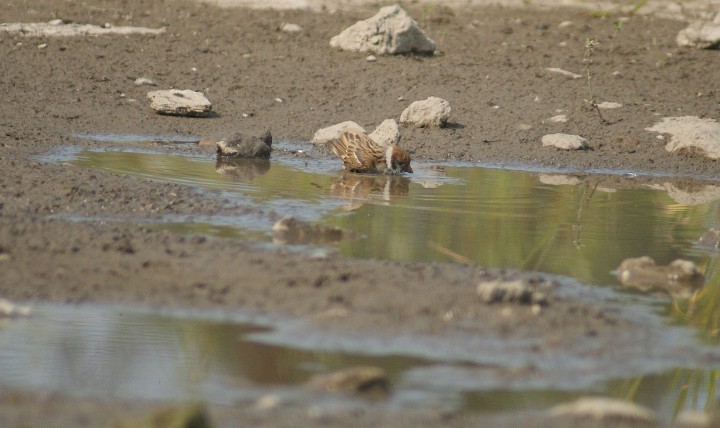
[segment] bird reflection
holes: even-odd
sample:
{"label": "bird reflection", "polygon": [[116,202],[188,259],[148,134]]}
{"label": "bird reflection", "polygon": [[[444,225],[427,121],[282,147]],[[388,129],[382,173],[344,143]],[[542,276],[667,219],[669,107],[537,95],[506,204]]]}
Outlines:
{"label": "bird reflection", "polygon": [[270,161],[267,159],[258,159],[230,158],[218,155],[215,167],[217,173],[230,177],[238,181],[251,181],[256,177],[266,174],[270,168]]}
{"label": "bird reflection", "polygon": [[364,204],[370,202],[388,203],[394,198],[408,195],[411,180],[403,176],[389,175],[369,175],[350,173],[345,173],[333,180],[331,187],[331,194],[340,198],[350,201],[349,209],[355,209]]}

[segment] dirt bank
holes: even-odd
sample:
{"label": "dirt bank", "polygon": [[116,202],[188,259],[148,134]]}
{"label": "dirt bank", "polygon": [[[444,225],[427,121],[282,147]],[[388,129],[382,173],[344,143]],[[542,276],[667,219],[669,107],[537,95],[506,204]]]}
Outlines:
{"label": "dirt bank", "polygon": [[[306,143],[318,128],[351,119],[370,129],[386,118],[397,118],[410,102],[432,96],[446,98],[453,107],[450,127],[443,129],[402,128],[402,143],[416,159],[477,161],[513,165],[614,169],[718,178],[716,162],[697,155],[668,155],[656,134],[643,130],[664,116],[718,117],[718,52],[676,48],[675,36],[685,23],[633,15],[616,25],[617,16],[601,18],[576,9],[543,10],[491,8],[465,9],[406,5],[409,12],[438,43],[440,55],[383,57],[371,63],[363,55],[329,49],[328,39],[349,25],[374,13],[370,7],[338,12],[262,11],[217,8],[187,1],[139,1],[54,2],[30,0],[4,6],[2,22],[40,22],[58,18],[84,23],[168,28],[162,35],[40,38],[3,34],[0,38],[2,110],[0,136],[0,297],[27,302],[110,302],[174,307],[245,308],[318,319],[321,327],[327,314],[334,314],[332,325],[354,331],[405,332],[441,335],[466,328],[467,322],[513,337],[542,337],[548,346],[572,347],[580,338],[593,337],[600,353],[619,343],[631,348],[641,326],[601,306],[559,297],[537,318],[527,306],[502,316],[503,308],[477,305],[474,285],[488,273],[482,267],[338,259],[317,260],[282,250],[261,250],[244,241],[185,236],[121,222],[66,222],[51,215],[101,216],[234,213],[255,209],[235,206],[185,187],[38,161],[37,156],[68,145],[89,146],[99,144],[72,137],[74,133],[95,132],[159,134],[175,133],[211,137],[238,130],[254,132],[271,129],[276,140]],[[202,90],[214,104],[215,116],[203,120],[154,115],[144,94],[153,87],[135,85],[134,80],[145,75],[162,87]],[[0,422],[19,423],[38,410],[73,408],[78,400],[55,396],[40,399],[32,394],[8,392],[0,395]],[[64,426],[67,416],[85,426],[99,426],[128,407],[140,411],[147,404],[88,402],[76,413],[42,412],[36,426]],[[359,424],[507,424],[503,416],[364,415]],[[214,409],[220,421],[296,425],[295,411],[271,415]],[[541,135],[560,132],[586,136],[592,150],[567,152],[541,147]],[[545,71],[550,66],[593,77],[590,89],[585,78],[572,79]],[[621,102],[621,109],[595,111],[585,100]],[[153,145],[152,149],[212,154],[205,148]],[[583,67],[587,38],[598,41],[588,71]],[[304,30],[291,34],[277,30],[284,21],[299,24]],[[542,418],[518,416],[524,425],[542,424]],[[567,115],[567,123],[550,122],[558,113]],[[356,416],[349,415],[334,421],[342,425]],[[460,315],[448,321],[448,310]]]}

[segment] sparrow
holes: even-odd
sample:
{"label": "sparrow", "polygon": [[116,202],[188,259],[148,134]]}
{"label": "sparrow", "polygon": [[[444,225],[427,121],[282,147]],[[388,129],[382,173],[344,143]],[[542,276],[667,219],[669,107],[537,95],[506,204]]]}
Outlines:
{"label": "sparrow", "polygon": [[404,172],[412,173],[413,171],[410,165],[410,155],[403,149],[394,144],[383,146],[376,143],[365,134],[360,132],[346,131],[338,138],[327,143],[335,154],[343,161],[343,168],[351,172],[366,173],[378,173],[395,175]]}

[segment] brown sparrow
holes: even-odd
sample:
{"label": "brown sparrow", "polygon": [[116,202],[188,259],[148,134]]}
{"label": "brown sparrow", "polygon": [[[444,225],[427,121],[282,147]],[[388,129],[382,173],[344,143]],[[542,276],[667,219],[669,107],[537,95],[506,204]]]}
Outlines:
{"label": "brown sparrow", "polygon": [[335,154],[343,161],[343,168],[352,172],[367,173],[399,174],[403,172],[413,173],[410,163],[411,159],[407,151],[393,144],[384,147],[376,143],[365,134],[351,131],[346,131],[338,138],[327,143]]}

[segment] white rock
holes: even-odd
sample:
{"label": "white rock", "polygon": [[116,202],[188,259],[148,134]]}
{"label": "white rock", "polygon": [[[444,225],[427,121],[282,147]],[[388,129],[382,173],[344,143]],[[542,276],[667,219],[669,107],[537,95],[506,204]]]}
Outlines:
{"label": "white rock", "polygon": [[110,34],[119,34],[123,35],[136,34],[160,34],[165,32],[165,28],[154,29],[150,28],[122,26],[106,28],[107,27],[86,24],[64,23],[61,21],[53,20],[49,22],[35,23],[6,23],[0,24],[0,32],[5,32],[17,34],[28,37],[44,37],[91,36]]}
{"label": "white rock", "polygon": [[400,122],[406,124],[412,124],[419,127],[436,126],[445,126],[449,118],[451,112],[451,108],[449,102],[443,99],[435,97],[428,97],[426,100],[414,102],[401,113]]}
{"label": "white rock", "polygon": [[550,409],[547,413],[552,417],[565,417],[588,418],[600,421],[615,421],[642,422],[651,423],[656,422],[656,417],[653,411],[645,407],[627,401],[603,397],[584,397],[570,403],[566,403],[558,405]]}
{"label": "white rock", "polygon": [[369,136],[374,141],[378,144],[384,146],[392,144],[398,144],[400,139],[400,131],[397,122],[393,119],[386,119],[379,125],[375,129]]}
{"label": "white rock", "polygon": [[720,22],[714,22],[718,20],[716,16],[716,20],[712,22],[706,21],[696,21],[692,23],[686,28],[680,31],[676,37],[676,41],[679,46],[687,46],[701,48],[718,48],[720,44]]}
{"label": "white rock", "polygon": [[302,32],[302,27],[296,24],[292,23],[282,23],[280,28],[282,32],[292,33]]}
{"label": "white rock", "polygon": [[156,86],[156,82],[149,78],[145,77],[137,77],[139,78],[135,79],[134,83],[139,86],[142,85]]}
{"label": "white rock", "polygon": [[599,105],[596,106],[601,109],[614,109],[621,108],[622,104],[621,103],[613,102],[606,102],[608,101],[597,104]]}
{"label": "white rock", "polygon": [[563,114],[562,114],[551,117],[549,120],[552,122],[557,123],[566,123],[568,120],[567,116]]}
{"label": "white rock", "polygon": [[151,100],[151,107],[157,112],[161,114],[181,116],[191,116],[198,117],[207,116],[211,110],[212,105],[203,93],[190,90],[176,90],[163,90],[151,91],[147,93],[147,97]]}
{"label": "white rock", "polygon": [[335,125],[318,130],[314,135],[312,141],[313,145],[321,145],[335,139],[339,138],[342,133],[348,131],[359,132],[366,133],[365,129],[353,121],[346,121]]}
{"label": "white rock", "polygon": [[543,146],[552,146],[566,150],[576,150],[588,148],[587,140],[580,136],[567,134],[557,133],[555,134],[548,134],[542,137]]}
{"label": "white rock", "polygon": [[377,61],[377,57],[374,55],[370,55],[366,57],[366,61],[369,62],[375,62]]}
{"label": "white rock", "polygon": [[665,149],[669,152],[676,152],[683,149],[687,150],[689,149],[696,150],[709,158],[716,159],[720,159],[720,124],[712,119],[703,119],[693,116],[684,116],[682,117],[666,117],[652,127],[646,128],[647,131],[651,131],[671,134],[670,141],[666,144]]}
{"label": "white rock", "polygon": [[436,48],[436,43],[431,39],[419,28],[417,24],[399,5],[382,7],[376,15],[368,19],[357,22],[330,40],[330,46],[346,50],[361,52],[370,52],[378,54],[398,54],[414,52],[432,54]]}
{"label": "white rock", "polygon": [[549,67],[545,69],[549,72],[562,75],[568,77],[575,79],[581,78],[583,76],[582,75],[565,70],[560,68]]}

